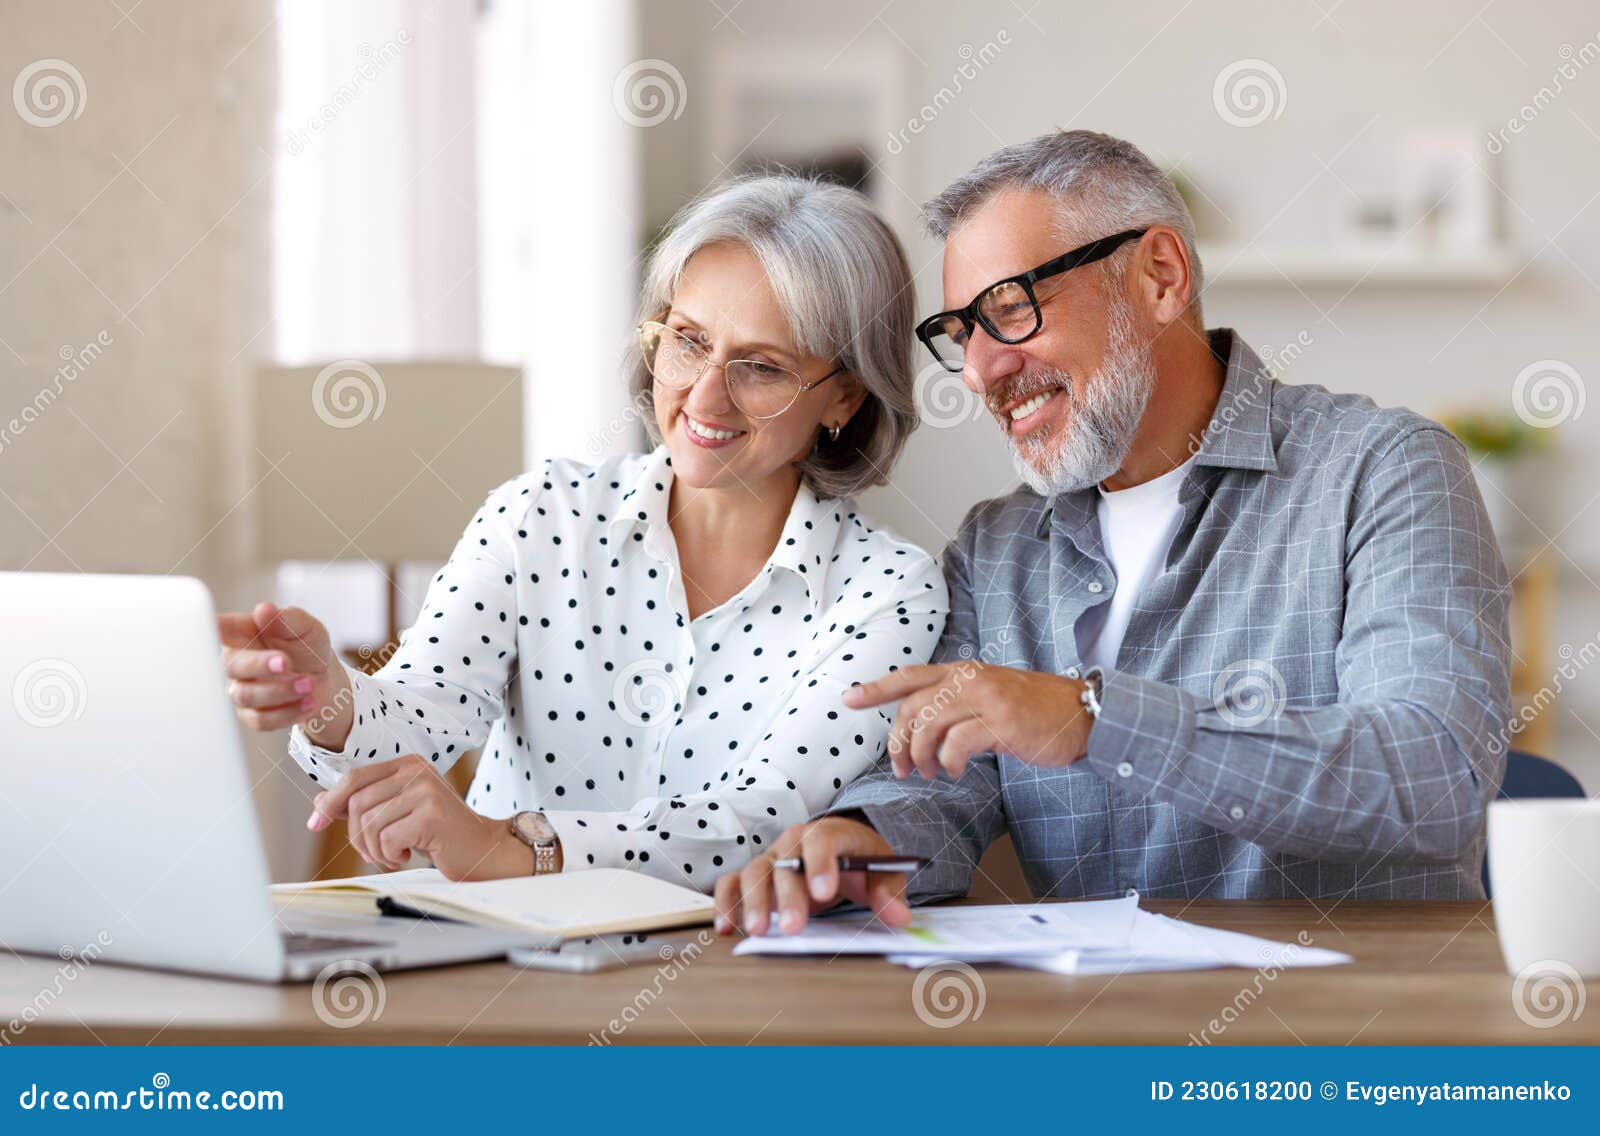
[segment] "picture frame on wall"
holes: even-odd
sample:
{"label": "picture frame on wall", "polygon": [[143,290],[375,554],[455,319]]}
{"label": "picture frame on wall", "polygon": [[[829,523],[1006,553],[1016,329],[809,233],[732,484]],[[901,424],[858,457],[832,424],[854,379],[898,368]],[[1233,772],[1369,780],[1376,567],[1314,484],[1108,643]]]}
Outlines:
{"label": "picture frame on wall", "polygon": [[1497,192],[1491,167],[1495,160],[1472,129],[1462,128],[1408,131],[1396,150],[1397,188],[1397,216],[1400,230],[1415,244],[1443,252],[1468,252],[1495,247],[1500,236],[1497,212]]}
{"label": "picture frame on wall", "polygon": [[736,45],[718,46],[710,60],[710,97],[707,101],[708,143],[703,154],[702,173],[707,181],[777,167],[804,174],[815,174],[862,191],[881,210],[894,215],[904,197],[893,188],[899,177],[900,158],[889,145],[900,117],[903,65],[891,45],[862,43],[840,51],[837,47],[800,45],[754,55]]}

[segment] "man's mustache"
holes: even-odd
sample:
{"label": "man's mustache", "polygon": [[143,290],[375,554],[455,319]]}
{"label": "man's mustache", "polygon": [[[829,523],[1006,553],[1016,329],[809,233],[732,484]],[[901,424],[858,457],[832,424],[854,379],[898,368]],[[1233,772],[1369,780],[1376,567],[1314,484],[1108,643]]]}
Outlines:
{"label": "man's mustache", "polygon": [[1062,388],[1071,403],[1076,397],[1076,391],[1070,375],[1059,369],[1049,368],[1025,371],[985,396],[986,407],[993,416],[1000,418],[1006,413],[1006,409],[1042,391],[1054,388]]}

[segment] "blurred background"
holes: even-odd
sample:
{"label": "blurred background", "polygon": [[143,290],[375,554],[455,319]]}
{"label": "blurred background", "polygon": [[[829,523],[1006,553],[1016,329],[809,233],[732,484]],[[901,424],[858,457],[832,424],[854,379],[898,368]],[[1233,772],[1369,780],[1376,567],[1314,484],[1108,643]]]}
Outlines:
{"label": "blurred background", "polygon": [[[375,667],[486,490],[547,454],[594,460],[644,444],[619,376],[644,249],[681,204],[722,177],[775,163],[834,177],[871,195],[908,242],[924,312],[940,307],[939,247],[917,230],[917,206],[990,150],[1052,128],[1093,128],[1133,140],[1173,174],[1201,228],[1207,323],[1239,329],[1288,382],[1321,384],[1442,418],[1467,441],[1515,582],[1516,747],[1551,755],[1600,792],[1600,408],[1585,409],[1600,349],[1600,14],[1591,2],[1308,0],[1143,3],[772,0],[348,0],[8,0],[0,14],[0,69],[13,103],[0,109],[0,569],[194,573],[230,608],[268,597],[303,604],[328,622],[353,663]],[[925,421],[889,486],[864,501],[889,526],[937,550],[974,500],[1008,490],[1013,476],[992,424],[958,385],[925,370],[918,386]],[[301,878],[322,864],[302,827],[312,786],[284,755],[282,737],[249,738],[276,879]]]}

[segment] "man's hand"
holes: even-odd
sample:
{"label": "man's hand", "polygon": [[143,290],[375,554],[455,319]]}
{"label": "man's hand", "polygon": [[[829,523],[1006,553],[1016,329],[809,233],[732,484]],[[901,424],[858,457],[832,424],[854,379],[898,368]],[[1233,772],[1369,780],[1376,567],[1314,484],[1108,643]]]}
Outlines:
{"label": "man's hand", "polygon": [[[810,914],[831,907],[843,898],[867,907],[884,923],[902,927],[911,921],[910,909],[904,898],[905,876],[899,873],[839,872],[837,864],[839,857],[892,854],[894,850],[867,823],[842,817],[829,817],[793,826],[780,835],[767,852],[749,862],[742,871],[725,874],[715,883],[715,928],[718,934],[730,934],[740,925],[750,935],[765,935],[771,926],[773,910],[778,912],[777,925],[785,934],[800,931]],[[772,867],[776,860],[797,857],[804,861],[805,873]]]}
{"label": "man's hand", "polygon": [[893,672],[873,682],[845,689],[842,701],[851,708],[868,708],[899,699],[900,703],[887,747],[895,775],[903,778],[915,770],[930,781],[943,772],[959,779],[973,755],[988,752],[1007,753],[1026,763],[1046,767],[1066,766],[1084,756],[1093,720],[1079,700],[1085,684],[1076,679],[965,660],[956,663],[913,666]]}
{"label": "man's hand", "polygon": [[239,720],[248,728],[269,731],[301,724],[312,742],[335,752],[342,750],[355,714],[347,672],[337,661],[326,627],[303,609],[260,603],[249,612],[224,613],[217,616],[224,669],[230,681],[228,690]]}
{"label": "man's hand", "polygon": [[307,828],[319,832],[335,819],[347,819],[351,844],[366,861],[390,869],[402,868],[410,849],[427,855],[446,877],[455,881],[494,879],[533,873],[534,851],[510,832],[507,820],[487,818],[470,809],[425,759],[415,754],[356,768],[345,775],[336,788],[317,794]]}

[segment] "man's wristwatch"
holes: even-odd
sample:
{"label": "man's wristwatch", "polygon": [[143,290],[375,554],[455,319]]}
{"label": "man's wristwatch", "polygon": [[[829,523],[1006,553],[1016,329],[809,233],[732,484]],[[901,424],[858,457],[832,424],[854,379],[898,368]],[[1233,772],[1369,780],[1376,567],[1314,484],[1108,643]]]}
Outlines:
{"label": "man's wristwatch", "polygon": [[1080,703],[1088,712],[1091,718],[1097,721],[1101,713],[1101,696],[1103,689],[1103,669],[1095,665],[1084,672],[1082,680],[1084,685],[1080,695]]}
{"label": "man's wristwatch", "polygon": [[534,875],[554,874],[558,869],[559,839],[554,828],[542,812],[524,811],[513,816],[509,823],[511,833],[534,851]]}

